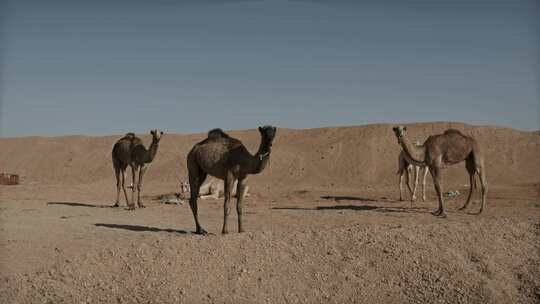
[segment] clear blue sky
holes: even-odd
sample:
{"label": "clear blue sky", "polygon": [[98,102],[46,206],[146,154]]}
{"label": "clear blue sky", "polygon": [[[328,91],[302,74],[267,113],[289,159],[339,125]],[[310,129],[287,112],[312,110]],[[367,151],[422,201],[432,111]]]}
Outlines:
{"label": "clear blue sky", "polygon": [[216,127],[227,129],[253,128],[261,124],[273,124],[279,127],[304,128],[372,123],[452,120],[480,124],[497,124],[527,130],[540,130],[539,71],[539,7],[534,0],[476,0],[444,1],[440,0],[294,1],[143,0],[121,1],[57,1],[1,0],[0,66],[1,136],[86,134],[91,135],[145,132],[153,128],[182,133],[200,132]]}

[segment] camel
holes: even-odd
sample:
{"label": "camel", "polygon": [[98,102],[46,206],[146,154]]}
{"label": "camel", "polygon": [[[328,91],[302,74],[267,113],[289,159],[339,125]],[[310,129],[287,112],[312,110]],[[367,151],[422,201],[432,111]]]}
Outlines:
{"label": "camel", "polygon": [[[117,194],[116,201],[113,207],[119,207],[120,191],[123,190],[127,205],[129,210],[135,210],[134,196],[137,190],[137,203],[140,209],[145,207],[141,201],[140,194],[142,187],[144,173],[146,172],[147,168],[146,164],[151,163],[156,155],[163,132],[157,130],[153,130],[149,133],[152,135],[152,141],[148,150],[144,146],[142,140],[133,133],[128,133],[116,142],[112,151],[112,159],[116,177],[117,185]],[[128,198],[125,183],[125,172],[129,164],[132,170],[132,193],[131,204]]]}
{"label": "camel", "polygon": [[198,217],[198,211],[197,200],[200,192],[200,188],[208,174],[224,181],[224,219],[223,223],[222,234],[228,234],[227,223],[230,210],[229,204],[233,185],[237,179],[237,202],[236,207],[238,219],[238,232],[244,232],[242,224],[243,204],[247,183],[247,179],[248,175],[261,173],[265,168],[269,162],[272,146],[276,133],[276,128],[272,126],[258,127],[261,137],[261,142],[257,153],[253,156],[239,140],[231,137],[220,129],[214,129],[209,131],[206,139],[194,145],[187,157],[187,166],[191,191],[190,196],[190,207],[192,211],[196,227],[196,234],[207,234],[200,224]]}
{"label": "camel", "polygon": [[433,213],[435,216],[446,217],[443,205],[443,194],[441,185],[442,169],[448,166],[465,161],[467,171],[469,175],[470,185],[469,193],[466,202],[459,210],[465,209],[470,202],[475,182],[475,173],[479,176],[482,189],[482,200],[480,209],[478,214],[482,213],[484,208],[487,194],[487,182],[485,172],[484,160],[480,146],[474,138],[464,135],[460,131],[453,129],[448,129],[442,134],[433,135],[428,138],[422,146],[415,146],[405,135],[407,128],[403,126],[398,126],[393,128],[394,133],[406,156],[414,165],[428,167],[433,179],[434,185],[438,198],[439,206],[437,210]]}
{"label": "camel", "polygon": [[[199,194],[200,199],[219,199],[220,197],[224,197],[224,183],[223,181],[213,177],[211,177],[200,187]],[[187,182],[181,182],[181,193],[185,194],[190,192],[189,183]],[[237,197],[237,181],[235,181],[232,187],[231,193],[232,197]],[[244,192],[244,197],[249,197],[249,186],[246,185],[245,194]]]}
{"label": "camel", "polygon": [[[403,201],[403,186],[402,188],[404,174],[406,178],[406,184],[411,194],[411,209],[413,203],[416,199],[416,192],[418,184],[418,180],[421,170],[423,170],[422,179],[422,201],[426,200],[425,190],[425,186],[426,176],[429,169],[425,166],[419,166],[412,164],[412,161],[408,161],[405,153],[402,149],[398,158],[398,169],[399,181],[400,201]],[[410,182],[410,178],[413,173],[414,175],[414,186],[411,190]],[[417,144],[418,147],[420,144]]]}

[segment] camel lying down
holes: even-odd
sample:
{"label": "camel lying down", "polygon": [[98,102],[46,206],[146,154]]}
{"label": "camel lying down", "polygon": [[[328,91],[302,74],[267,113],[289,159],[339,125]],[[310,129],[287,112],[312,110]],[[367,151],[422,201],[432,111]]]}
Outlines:
{"label": "camel lying down", "polygon": [[[204,199],[218,199],[224,197],[224,182],[214,177],[210,176],[207,180],[200,188],[199,194],[199,198]],[[183,181],[180,186],[182,191],[180,192],[183,197],[189,197],[190,189],[189,182]],[[238,181],[235,181],[233,185],[231,194],[233,197],[237,197],[237,185]],[[249,186],[246,185],[246,189],[243,197],[249,197]]]}

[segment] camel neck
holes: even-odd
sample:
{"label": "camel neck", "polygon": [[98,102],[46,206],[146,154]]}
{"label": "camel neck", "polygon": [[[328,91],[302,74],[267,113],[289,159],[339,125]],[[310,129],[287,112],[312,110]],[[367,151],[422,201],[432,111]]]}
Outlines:
{"label": "camel neck", "polygon": [[157,141],[153,140],[146,154],[145,160],[145,164],[146,163],[152,162],[154,158],[157,153],[158,147],[159,147],[159,143]]}
{"label": "camel neck", "polygon": [[419,164],[423,164],[425,161],[425,147],[423,146],[418,146],[412,143],[409,139],[404,136],[403,136],[400,141],[402,148],[405,153],[410,159],[411,160]]}
{"label": "camel neck", "polygon": [[259,148],[255,156],[252,157],[250,174],[257,174],[263,171],[268,163],[270,156],[271,150],[271,146],[267,143],[265,142],[263,138],[261,138],[261,142],[259,146]]}

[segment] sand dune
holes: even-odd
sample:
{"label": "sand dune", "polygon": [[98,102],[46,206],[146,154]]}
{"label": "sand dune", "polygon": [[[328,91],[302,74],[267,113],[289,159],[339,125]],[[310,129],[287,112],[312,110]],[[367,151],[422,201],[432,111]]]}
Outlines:
{"label": "sand dune", "polygon": [[[22,185],[0,187],[0,302],[13,303],[431,303],[540,303],[540,133],[489,126],[472,126],[459,123],[440,122],[407,125],[411,137],[421,140],[452,127],[474,136],[484,147],[490,191],[486,210],[481,216],[473,214],[478,207],[478,195],[468,211],[457,211],[465,197],[448,198],[446,202],[448,218],[442,219],[430,215],[437,205],[428,176],[428,201],[413,204],[397,201],[397,157],[400,149],[389,124],[303,130],[279,129],[269,167],[261,174],[250,178],[250,194],[245,209],[245,233],[238,235],[233,213],[228,235],[220,236],[223,212],[221,200],[209,200],[199,203],[200,221],[213,235],[203,237],[193,234],[194,224],[189,206],[165,205],[151,199],[156,195],[176,191],[180,181],[186,178],[185,156],[193,144],[203,139],[205,134],[183,135],[165,133],[156,158],[147,173],[143,194],[148,208],[128,211],[124,208],[111,208],[116,191],[110,153],[114,143],[121,135],[94,137],[81,136],[6,138],[0,139],[0,171],[21,174]],[[444,189],[466,190],[467,178],[463,164],[444,170]],[[257,130],[229,131],[255,152],[259,139]],[[150,134],[142,136],[147,144],[150,140]]]}
{"label": "sand dune", "polygon": [[[264,174],[253,179],[252,183],[277,187],[292,185],[309,188],[326,187],[346,188],[367,186],[392,185],[396,181],[397,157],[400,149],[388,123],[364,126],[302,130],[279,129],[273,152],[270,166]],[[110,153],[114,143],[121,135],[100,137],[73,136],[59,137],[33,137],[1,139],[0,164],[1,170],[22,175],[26,182],[69,184],[100,182],[114,182]],[[426,123],[408,125],[410,137],[424,141],[430,134],[440,133],[448,128],[455,128],[475,137],[483,146],[485,151],[488,178],[491,186],[511,186],[540,182],[540,157],[540,137],[537,132],[523,132],[507,128],[475,126],[458,123]],[[159,183],[175,183],[187,176],[185,156],[194,143],[203,139],[205,134],[187,135],[165,134],[161,142],[158,154],[148,172],[147,181]],[[259,141],[257,130],[229,131],[232,136],[242,139],[251,151],[256,151]],[[444,172],[448,183],[466,184],[468,180],[463,165],[457,165]],[[150,135],[142,135],[145,142],[150,143]]]}

